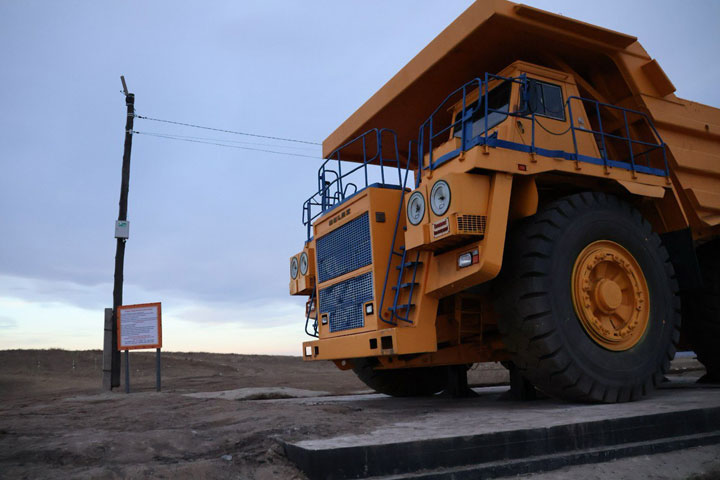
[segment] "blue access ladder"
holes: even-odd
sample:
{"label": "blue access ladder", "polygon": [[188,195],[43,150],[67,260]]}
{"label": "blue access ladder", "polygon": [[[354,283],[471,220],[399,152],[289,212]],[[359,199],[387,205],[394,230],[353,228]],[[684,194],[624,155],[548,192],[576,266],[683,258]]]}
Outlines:
{"label": "blue access ladder", "polygon": [[[410,315],[411,309],[416,305],[412,303],[414,290],[420,284],[416,281],[417,269],[423,263],[419,260],[420,254],[419,250],[416,254],[414,260],[408,260],[405,247],[400,247],[400,252],[391,252],[402,257],[399,265],[395,267],[399,271],[397,279],[397,284],[391,288],[394,292],[393,306],[388,308],[390,315],[390,319],[388,320],[381,316],[384,322],[396,325],[398,320],[411,323]],[[407,299],[405,303],[399,303],[402,292],[407,292]],[[410,278],[406,278],[406,273],[410,273]]]}
{"label": "blue access ladder", "polygon": [[[402,215],[407,182],[410,169],[414,141],[410,141],[408,148],[408,157],[397,211],[396,222],[390,247],[390,251],[379,310],[379,315],[382,321],[394,326],[398,326],[398,320],[412,324],[410,317],[411,310],[415,306],[412,302],[415,288],[419,286],[417,279],[417,269],[423,264],[420,260],[420,251],[416,252],[414,259],[409,259],[405,246],[401,246],[396,250],[395,246],[399,230],[400,220]],[[385,318],[384,311],[385,294],[395,256],[400,258],[399,265],[394,267],[398,271],[396,283],[392,288],[393,294],[393,301],[392,306],[387,308],[390,318]],[[400,303],[403,293],[407,293],[407,298],[404,303]],[[404,226],[403,231],[407,229]]]}

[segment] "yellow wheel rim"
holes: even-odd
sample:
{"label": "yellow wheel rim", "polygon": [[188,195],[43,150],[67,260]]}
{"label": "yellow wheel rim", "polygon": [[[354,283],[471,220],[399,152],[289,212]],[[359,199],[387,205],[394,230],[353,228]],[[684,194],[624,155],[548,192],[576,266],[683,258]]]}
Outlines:
{"label": "yellow wheel rim", "polygon": [[572,297],[575,311],[584,329],[595,342],[607,350],[620,351],[629,349],[638,343],[647,329],[649,317],[649,290],[641,268],[631,253],[617,243],[605,239],[590,244],[580,253],[575,263],[572,275]]}

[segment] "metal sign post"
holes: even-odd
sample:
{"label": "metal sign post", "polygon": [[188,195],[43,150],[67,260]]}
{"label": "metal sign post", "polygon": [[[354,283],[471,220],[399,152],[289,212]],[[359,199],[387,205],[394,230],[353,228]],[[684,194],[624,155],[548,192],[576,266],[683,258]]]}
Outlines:
{"label": "metal sign post", "polygon": [[157,347],[156,352],[156,391],[159,392],[161,391],[161,349]]}
{"label": "metal sign post", "polygon": [[129,350],[125,349],[125,387],[126,393],[130,394],[130,373],[129,354]]}

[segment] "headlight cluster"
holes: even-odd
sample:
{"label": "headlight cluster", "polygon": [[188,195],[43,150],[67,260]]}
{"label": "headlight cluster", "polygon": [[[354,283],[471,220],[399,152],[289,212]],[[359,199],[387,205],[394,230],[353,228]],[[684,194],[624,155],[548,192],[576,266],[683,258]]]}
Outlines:
{"label": "headlight cluster", "polygon": [[295,256],[291,258],[290,265],[290,273],[292,279],[296,279],[299,273],[304,276],[308,274],[308,267],[309,265],[307,252],[303,251],[299,257]]}
{"label": "headlight cluster", "polygon": [[308,271],[308,256],[306,252],[302,252],[299,264],[300,272],[302,275],[306,275]]}
{"label": "headlight cluster", "polygon": [[444,215],[449,209],[451,198],[450,188],[447,182],[443,180],[438,180],[433,186],[431,190],[430,199],[431,208],[434,214],[438,216]]}
{"label": "headlight cluster", "polygon": [[407,210],[407,214],[409,222],[413,225],[417,225],[423,220],[425,213],[425,200],[421,192],[415,191],[410,197],[408,201]]}
{"label": "headlight cluster", "polygon": [[[430,195],[430,206],[433,213],[437,216],[442,216],[448,211],[451,200],[451,191],[448,183],[444,180],[438,180],[432,187]],[[412,193],[408,201],[407,208],[407,215],[409,222],[413,225],[418,225],[423,219],[425,215],[425,200],[423,194],[419,191]]]}
{"label": "headlight cluster", "polygon": [[292,257],[290,265],[290,271],[291,277],[292,279],[296,279],[298,275],[298,261],[296,257]]}

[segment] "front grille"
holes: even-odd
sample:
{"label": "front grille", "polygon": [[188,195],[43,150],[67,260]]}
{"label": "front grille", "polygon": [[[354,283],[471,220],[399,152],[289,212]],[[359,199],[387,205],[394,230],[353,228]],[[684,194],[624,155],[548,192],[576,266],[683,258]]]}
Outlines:
{"label": "front grille", "polygon": [[459,215],[457,218],[457,227],[458,233],[471,234],[484,234],[486,227],[486,216],[474,215]]}
{"label": "front grille", "polygon": [[329,319],[330,332],[360,328],[364,326],[364,314],[363,305],[372,300],[373,295],[372,280],[372,273],[369,272],[360,276],[352,278],[323,289],[319,293],[319,307],[321,314],[328,314]]}
{"label": "front grille", "polygon": [[317,239],[318,278],[320,283],[324,282],[371,264],[372,262],[368,212],[359,217]]}

